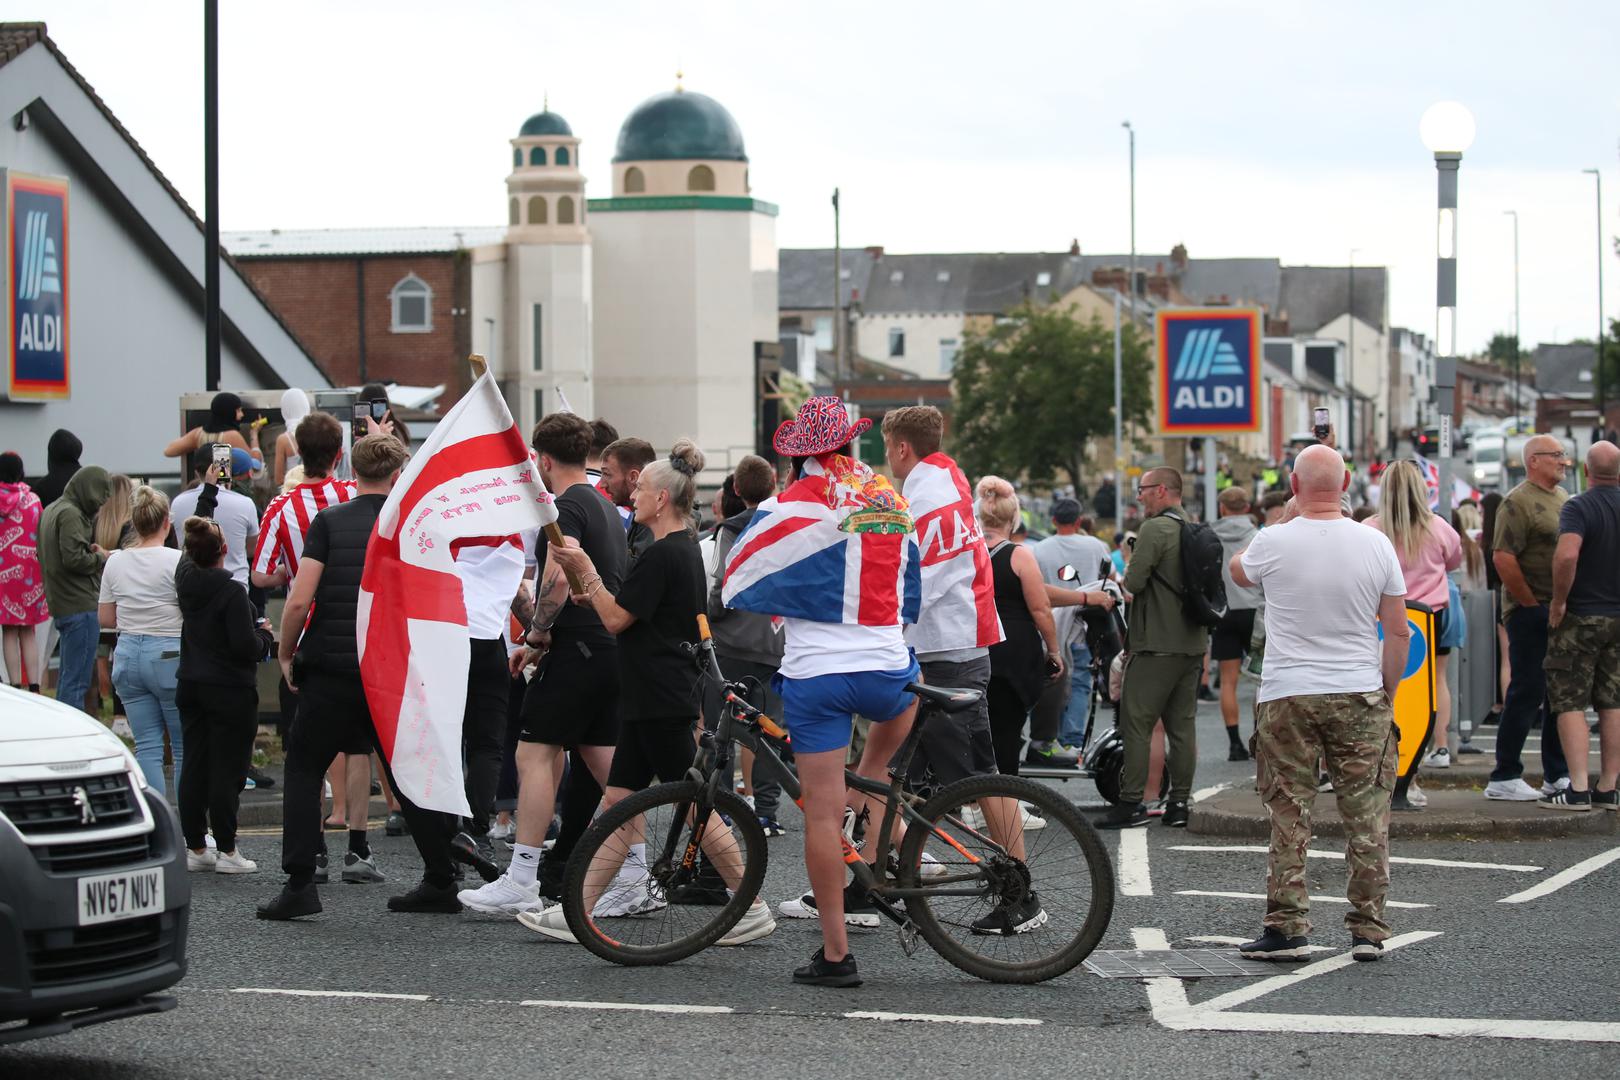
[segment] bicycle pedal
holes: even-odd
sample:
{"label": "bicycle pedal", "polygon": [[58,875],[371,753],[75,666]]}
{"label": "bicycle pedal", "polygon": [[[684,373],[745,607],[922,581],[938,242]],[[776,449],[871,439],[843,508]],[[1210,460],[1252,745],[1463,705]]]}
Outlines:
{"label": "bicycle pedal", "polygon": [[897,928],[897,934],[900,946],[907,958],[914,958],[919,948],[920,932],[915,923],[908,919]]}

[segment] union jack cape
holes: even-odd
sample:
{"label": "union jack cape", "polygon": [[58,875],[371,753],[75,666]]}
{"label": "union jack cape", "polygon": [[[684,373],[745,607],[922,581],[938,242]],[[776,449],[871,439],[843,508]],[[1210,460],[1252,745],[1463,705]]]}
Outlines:
{"label": "union jack cape", "polygon": [[807,460],[801,478],[757,509],[753,519],[734,544],[725,569],[721,598],[728,608],[827,623],[881,627],[914,623],[918,619],[922,593],[921,563],[914,526],[905,500],[865,465],[841,456]]}
{"label": "union jack cape", "polygon": [[463,586],[454,557],[454,541],[471,537],[502,537],[556,521],[558,512],[492,377],[486,371],[441,422],[404,471],[382,509],[368,547],[358,600],[357,631],[361,678],[379,740],[401,791],[419,806],[465,816],[470,814],[465,795],[461,746],[470,652]]}
{"label": "union jack cape", "polygon": [[907,634],[907,641],[919,654],[989,647],[1000,642],[1004,636],[997,612],[989,553],[975,514],[971,486],[955,461],[940,451],[921,460],[906,477],[903,490],[915,522],[920,550],[922,597],[920,618]]}

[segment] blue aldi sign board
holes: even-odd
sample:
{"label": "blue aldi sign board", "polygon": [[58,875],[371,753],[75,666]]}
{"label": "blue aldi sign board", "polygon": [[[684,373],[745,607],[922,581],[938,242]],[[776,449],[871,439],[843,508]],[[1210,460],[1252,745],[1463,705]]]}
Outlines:
{"label": "blue aldi sign board", "polygon": [[68,181],[6,171],[4,177],[6,254],[8,390],[10,399],[68,398],[70,389],[69,320]]}
{"label": "blue aldi sign board", "polygon": [[1160,433],[1168,435],[1197,435],[1261,431],[1261,315],[1257,309],[1221,308],[1160,309],[1156,316]]}

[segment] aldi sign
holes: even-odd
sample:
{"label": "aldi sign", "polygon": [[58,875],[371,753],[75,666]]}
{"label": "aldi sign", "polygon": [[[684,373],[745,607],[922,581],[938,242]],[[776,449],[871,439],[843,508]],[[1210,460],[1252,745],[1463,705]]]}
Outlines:
{"label": "aldi sign", "polygon": [[8,394],[11,399],[68,398],[70,390],[69,319],[68,181],[5,171],[5,200],[8,361]]}
{"label": "aldi sign", "polygon": [[1207,309],[1160,309],[1156,316],[1160,433],[1168,435],[1197,435],[1261,431],[1261,323],[1258,309],[1211,308]]}

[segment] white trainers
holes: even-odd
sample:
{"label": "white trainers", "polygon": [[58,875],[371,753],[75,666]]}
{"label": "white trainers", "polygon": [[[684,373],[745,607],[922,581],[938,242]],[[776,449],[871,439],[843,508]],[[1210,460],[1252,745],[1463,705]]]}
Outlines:
{"label": "white trainers", "polygon": [[736,946],[770,935],[776,928],[776,923],[770,912],[768,905],[757,900],[744,914],[737,924],[724,936],[717,940],[716,944],[720,946]]}
{"label": "white trainers", "polygon": [[199,855],[187,848],[186,852],[186,865],[188,872],[214,872],[217,861],[217,851],[211,848],[205,848],[204,853]]}
{"label": "white trainers", "polygon": [[217,874],[250,874],[258,872],[258,864],[244,856],[237,850],[229,852],[219,852],[216,857],[214,869]]}
{"label": "white trainers", "polygon": [[1434,751],[1427,756],[1423,763],[1425,767],[1443,769],[1451,767],[1452,763],[1452,758],[1449,748],[1442,747]]}
{"label": "white trainers", "polygon": [[1493,800],[1535,802],[1541,798],[1542,793],[1519,778],[1506,781],[1492,781],[1487,784],[1484,794],[1485,798]]}
{"label": "white trainers", "polygon": [[205,848],[211,852],[217,852],[217,842],[210,831],[205,833]]}
{"label": "white trainers", "polygon": [[819,919],[819,912],[815,905],[813,892],[807,891],[798,898],[791,900],[784,901],[778,904],[777,912],[784,917],[794,919]]}
{"label": "white trainers", "polygon": [[515,822],[509,821],[504,824],[493,822],[486,834],[490,840],[512,842],[515,837]]}
{"label": "white trainers", "polygon": [[1408,802],[1412,807],[1423,808],[1429,804],[1428,796],[1414,779],[1409,785],[1407,793]]}
{"label": "white trainers", "polygon": [[543,902],[539,895],[537,882],[526,886],[518,884],[510,875],[503,873],[499,878],[476,889],[463,890],[456,895],[463,906],[477,912],[489,914],[519,915],[528,912],[539,912]]}
{"label": "white trainers", "polygon": [[568,925],[562,906],[557,904],[538,911],[532,910],[519,913],[517,918],[522,925],[548,938],[567,943],[578,943]]}
{"label": "white trainers", "polygon": [[667,900],[654,897],[650,890],[650,877],[638,866],[633,874],[627,874],[628,866],[615,877],[592,909],[592,918],[611,918],[647,914],[667,906]]}
{"label": "white trainers", "polygon": [[1046,820],[1026,807],[1021,805],[1022,825],[1024,831],[1029,832],[1044,829],[1047,825]]}
{"label": "white trainers", "polygon": [[[977,806],[967,806],[962,809],[961,819],[964,825],[977,832],[982,832],[988,827],[983,813]],[[1030,810],[1027,806],[1020,804],[1020,811],[1022,818],[1022,827],[1025,832],[1036,831],[1047,827],[1047,821]]]}
{"label": "white trainers", "polygon": [[1550,782],[1545,782],[1541,785],[1540,792],[1542,796],[1550,797],[1555,795],[1560,791],[1566,790],[1570,788],[1570,781],[1568,777],[1564,777],[1554,783]]}
{"label": "white trainers", "polygon": [[928,852],[922,852],[919,870],[919,876],[926,878],[944,876],[950,873],[949,868]]}

